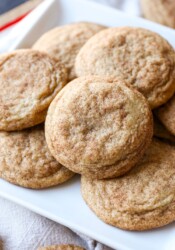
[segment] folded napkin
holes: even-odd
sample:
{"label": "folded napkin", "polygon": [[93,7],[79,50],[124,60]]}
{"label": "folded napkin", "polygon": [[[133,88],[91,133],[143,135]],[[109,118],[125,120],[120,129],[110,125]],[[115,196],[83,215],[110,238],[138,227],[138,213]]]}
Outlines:
{"label": "folded napkin", "polygon": [[[30,211],[13,203],[3,199],[0,199],[0,250],[35,250],[40,246],[44,246],[58,244],[73,244],[81,246],[88,250],[111,250],[102,244],[95,241],[77,232],[74,232],[67,228],[46,218],[45,218]],[[105,4],[113,7],[118,8],[126,12],[131,15],[140,15],[139,0],[90,0]],[[10,46],[6,42],[6,46]],[[8,42],[12,42],[11,40]]]}

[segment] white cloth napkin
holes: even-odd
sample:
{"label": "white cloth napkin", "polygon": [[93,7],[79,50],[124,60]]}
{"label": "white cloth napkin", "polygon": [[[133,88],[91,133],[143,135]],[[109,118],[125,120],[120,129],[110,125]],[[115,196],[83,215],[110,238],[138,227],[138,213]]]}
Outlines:
{"label": "white cloth napkin", "polygon": [[[13,203],[3,199],[0,199],[0,250],[34,250],[38,248],[36,247],[58,244],[75,244],[83,247],[89,250],[107,250],[111,249],[102,244],[95,241],[79,233],[71,231],[71,230],[63,226],[43,217]],[[139,0],[91,0],[118,8],[126,12],[130,15],[140,15]],[[8,41],[10,42],[14,41],[15,38]]]}
{"label": "white cloth napkin", "polygon": [[73,244],[81,246],[88,250],[109,250],[109,248],[83,235],[76,233],[65,227],[48,219],[34,213],[22,207],[15,204],[4,199],[0,199],[0,250],[35,250],[40,246],[44,246],[58,244]]}

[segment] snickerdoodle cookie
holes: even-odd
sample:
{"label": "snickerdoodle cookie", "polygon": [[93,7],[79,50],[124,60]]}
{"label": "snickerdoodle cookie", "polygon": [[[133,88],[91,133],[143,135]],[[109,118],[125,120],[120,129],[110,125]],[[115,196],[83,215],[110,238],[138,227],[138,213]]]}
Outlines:
{"label": "snickerdoodle cookie", "polygon": [[175,96],[173,96],[167,103],[160,107],[156,110],[156,114],[162,123],[167,129],[169,131],[174,135],[175,135]]}
{"label": "snickerdoodle cookie", "polygon": [[85,43],[88,39],[98,32],[105,28],[105,27],[94,23],[82,22],[78,23],[75,23],[59,27],[57,27],[49,31],[42,36],[33,46],[33,48],[39,50],[44,51],[48,53],[52,56],[59,60],[67,67],[69,74],[69,80],[71,80],[75,78],[76,77],[74,68],[74,64],[76,56],[78,53],[80,49]]}
{"label": "snickerdoodle cookie", "polygon": [[107,223],[123,229],[132,230],[145,230],[163,226],[175,220],[175,147],[174,147],[154,139],[141,162],[127,174],[118,178],[107,180],[94,180],[84,176],[82,178],[82,194],[89,207],[104,221]]}
{"label": "snickerdoodle cookie", "polygon": [[118,27],[116,28],[111,28],[103,30],[91,38],[89,40],[81,49],[76,59],[75,69],[78,76],[93,75],[102,75],[121,77],[140,91],[147,99],[152,109],[153,108],[158,107],[167,101],[173,94],[175,90],[175,52],[169,43],[163,38],[157,34],[148,30],[140,28],[122,27]]}
{"label": "snickerdoodle cookie", "polygon": [[144,17],[151,20],[159,23],[170,27],[175,28],[175,1],[173,0],[141,0],[141,5]]}
{"label": "snickerdoodle cookie", "polygon": [[85,249],[79,246],[71,245],[55,245],[51,246],[43,247],[38,248],[38,250],[85,250]]}
{"label": "snickerdoodle cookie", "polygon": [[69,170],[64,167],[54,159],[50,153],[45,140],[43,124],[38,126],[28,129],[22,131],[14,132],[0,132],[0,177],[10,182],[24,187],[33,188],[44,188],[56,185],[64,182],[71,178],[74,174]]}
{"label": "snickerdoodle cookie", "polygon": [[158,119],[154,116],[154,136],[158,137],[159,138],[167,141],[168,142],[175,143],[175,136],[168,131]]}
{"label": "snickerdoodle cookie", "polygon": [[60,63],[44,53],[37,51],[27,49],[25,50],[20,50],[0,55],[0,130],[10,131],[19,130],[33,126],[44,121],[49,104],[55,96],[66,83],[67,79],[67,73],[65,68]]}
{"label": "snickerdoodle cookie", "polygon": [[74,80],[67,85],[56,97],[50,105],[46,119],[45,132],[46,130],[46,139],[49,148],[54,157],[63,165],[75,172],[100,179],[118,176],[126,172],[135,165],[142,156],[149,144],[152,136],[152,115],[147,102],[143,95],[122,80],[113,78],[97,77],[81,77]]}

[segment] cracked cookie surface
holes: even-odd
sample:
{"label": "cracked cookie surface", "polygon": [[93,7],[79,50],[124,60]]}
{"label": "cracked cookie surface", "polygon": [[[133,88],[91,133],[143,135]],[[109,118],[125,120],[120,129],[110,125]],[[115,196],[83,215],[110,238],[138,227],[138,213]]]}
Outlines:
{"label": "cracked cookie surface", "polygon": [[33,46],[34,49],[46,52],[60,61],[65,65],[68,70],[69,76],[69,80],[71,80],[75,78],[76,77],[75,73],[74,66],[75,59],[80,49],[85,43],[88,39],[98,32],[105,28],[104,26],[93,23],[83,22],[78,22],[80,23],[75,23],[54,28],[46,33],[40,38],[36,42]]}
{"label": "cracked cookie surface", "polygon": [[175,1],[173,0],[151,0],[141,0],[141,5],[144,17],[148,19],[159,23],[170,27],[175,28]]}
{"label": "cracked cookie surface", "polygon": [[165,103],[173,94],[175,90],[175,54],[173,49],[169,43],[162,37],[155,33],[145,29],[140,28],[122,27],[115,28],[111,28],[103,30],[88,40],[88,41],[81,49],[77,56],[75,66],[77,76],[96,75],[104,76],[102,75],[120,77],[132,85],[146,97],[152,109],[155,108]]}
{"label": "cracked cookie surface", "polygon": [[141,157],[151,141],[152,133],[152,115],[146,100],[140,93],[131,86],[127,84],[122,80],[112,78],[98,77],[84,77],[76,79],[68,84],[56,97],[50,105],[46,119],[45,131],[47,144],[54,157],[63,165],[75,172],[87,175],[93,178],[105,178],[117,176],[122,174],[129,170]]}
{"label": "cracked cookie surface", "polygon": [[29,188],[37,188],[35,189],[50,187],[64,182],[71,178],[75,174],[64,167],[56,161],[50,153],[45,140],[43,124],[36,127],[16,132],[0,132],[0,177],[14,184]]}
{"label": "cracked cookie surface", "polygon": [[143,158],[138,165],[125,175],[121,177],[108,180],[93,180],[82,175],[81,186],[82,194],[84,199],[88,205],[96,214],[100,218],[107,223],[123,229],[132,230],[145,230],[163,226],[174,221],[175,219],[175,147],[169,145],[158,140],[154,139],[152,143],[146,152]]}
{"label": "cracked cookie surface", "polygon": [[58,62],[46,54],[38,51],[26,49],[27,50],[19,50],[5,54],[0,55],[0,130],[8,131],[19,130],[33,126],[43,122],[45,118],[48,106],[54,97],[67,82],[67,73],[65,68]]}

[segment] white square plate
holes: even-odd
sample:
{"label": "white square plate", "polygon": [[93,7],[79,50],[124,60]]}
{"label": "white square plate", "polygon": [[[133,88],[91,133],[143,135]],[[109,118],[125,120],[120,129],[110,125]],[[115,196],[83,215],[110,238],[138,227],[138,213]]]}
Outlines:
{"label": "white square plate", "polygon": [[[53,188],[42,190],[32,190],[19,187],[0,180],[0,196],[15,202],[42,215],[71,228],[81,232],[115,249],[120,250],[175,250],[175,223],[159,229],[143,232],[129,232],[107,225],[98,219],[94,213],[87,207],[81,196],[80,189],[80,182],[78,176],[68,182],[59,186]],[[157,32],[164,36],[175,48],[175,31],[157,24],[144,20],[140,18],[130,17],[115,9],[83,0],[46,0],[40,6],[29,15],[15,28],[14,32],[18,32],[19,36],[10,50],[18,48],[30,47],[34,42],[42,33],[55,26],[78,21],[90,21],[112,26],[137,26],[146,28]]]}

